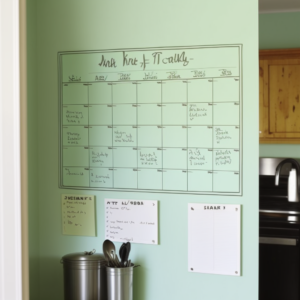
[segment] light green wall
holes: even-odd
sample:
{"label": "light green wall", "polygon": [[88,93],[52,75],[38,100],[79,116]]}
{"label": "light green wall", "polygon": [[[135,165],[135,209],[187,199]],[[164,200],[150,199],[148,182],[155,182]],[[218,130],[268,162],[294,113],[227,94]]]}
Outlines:
{"label": "light green wall", "polygon": [[[259,49],[273,49],[296,48],[300,48],[300,36],[299,32],[300,26],[300,12],[296,12],[292,13],[259,14]],[[278,145],[274,144],[270,145],[264,144],[260,144],[260,157],[289,157],[300,158],[300,145]]]}
{"label": "light green wall", "polygon": [[295,12],[291,13],[283,13],[261,14],[259,16],[259,49],[272,49],[295,48],[300,48],[300,37],[299,33],[300,23],[300,12]]}
{"label": "light green wall", "polygon": [[[30,86],[31,94],[38,93],[30,103],[32,117],[29,130],[33,144],[29,146],[30,154],[32,190],[38,188],[38,194],[33,196],[37,201],[32,201],[30,212],[38,226],[30,229],[32,234],[39,236],[29,241],[38,246],[39,256],[38,274],[30,279],[39,278],[39,282],[33,286],[34,290],[32,300],[63,300],[63,271],[59,258],[68,253],[96,249],[101,252],[104,235],[104,198],[154,199],[160,201],[159,220],[160,245],[156,246],[137,244],[132,245],[132,260],[143,266],[136,269],[134,281],[134,300],[180,300],[184,299],[227,300],[254,300],[258,297],[258,164],[252,163],[258,160],[258,101],[252,101],[258,97],[258,67],[257,58],[258,40],[256,35],[258,31],[257,2],[252,0],[242,1],[237,0],[195,1],[161,1],[155,0],[148,2],[134,0],[120,1],[96,1],[53,0],[49,1],[38,1],[34,7],[29,6],[31,17],[37,10],[36,26],[30,25],[37,33],[29,40],[31,52],[29,59],[35,63],[29,64]],[[58,188],[58,98],[57,51],[78,50],[111,49],[122,48],[221,44],[244,43],[243,76],[244,111],[249,112],[244,114],[244,149],[243,172],[244,188],[242,197],[198,196],[194,195],[131,193],[63,190]],[[242,276],[238,277],[188,273],[187,268],[187,206],[188,202],[242,204]],[[96,195],[97,227],[98,237],[93,238],[89,237],[63,236],[61,232],[61,214],[60,203],[61,193],[72,193]]]}
{"label": "light green wall", "polygon": [[39,244],[39,214],[38,191],[38,141],[37,137],[38,121],[38,112],[37,89],[36,83],[37,81],[37,52],[36,45],[37,41],[36,22],[36,0],[27,0],[27,63],[28,67],[27,78],[27,86],[28,91],[27,98],[28,138],[28,194],[29,244],[30,282],[30,299],[35,300],[39,300],[39,274],[38,270]]}
{"label": "light green wall", "polygon": [[296,144],[298,145],[276,144],[271,145],[267,144],[261,144],[259,148],[259,151],[260,157],[285,157],[300,158],[300,145]]}

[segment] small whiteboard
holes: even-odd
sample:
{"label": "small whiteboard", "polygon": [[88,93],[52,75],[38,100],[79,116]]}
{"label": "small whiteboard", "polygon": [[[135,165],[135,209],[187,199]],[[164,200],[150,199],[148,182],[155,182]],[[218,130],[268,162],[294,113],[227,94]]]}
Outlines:
{"label": "small whiteboard", "polygon": [[241,205],[213,204],[208,204],[188,203],[188,268],[190,272],[195,272],[213,274],[240,276],[240,246],[241,240],[240,233],[241,211]]}
{"label": "small whiteboard", "polygon": [[122,242],[142,243],[147,244],[158,244],[158,209],[157,205],[158,201],[148,200],[113,199],[105,199],[105,237],[111,241]]}

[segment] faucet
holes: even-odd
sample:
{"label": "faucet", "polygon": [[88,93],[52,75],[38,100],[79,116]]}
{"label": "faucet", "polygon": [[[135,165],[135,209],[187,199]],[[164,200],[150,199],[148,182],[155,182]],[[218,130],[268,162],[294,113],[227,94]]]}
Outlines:
{"label": "faucet", "polygon": [[275,175],[275,185],[279,186],[279,179],[282,166],[286,164],[286,163],[290,163],[292,164],[292,168],[294,167],[296,170],[296,179],[297,183],[295,189],[296,187],[296,199],[292,199],[288,198],[288,201],[298,202],[299,201],[300,187],[300,165],[297,160],[290,158],[286,159],[284,159],[284,160],[280,162],[276,168]]}

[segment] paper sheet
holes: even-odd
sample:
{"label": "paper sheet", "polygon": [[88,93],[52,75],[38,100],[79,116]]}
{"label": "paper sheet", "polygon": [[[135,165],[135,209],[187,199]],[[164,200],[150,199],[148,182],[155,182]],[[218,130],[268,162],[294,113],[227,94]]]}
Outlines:
{"label": "paper sheet", "polygon": [[240,276],[240,225],[241,205],[215,204],[210,204],[188,203],[188,267],[190,272],[195,272],[216,274]]}
{"label": "paper sheet", "polygon": [[62,228],[63,234],[68,235],[91,236],[96,236],[95,215],[95,196],[91,195],[87,195],[63,194],[62,197]]}
{"label": "paper sheet", "polygon": [[158,201],[148,200],[113,199],[105,199],[105,210],[106,214],[105,223],[105,233],[106,239],[119,242],[127,242],[151,244],[158,244]]}

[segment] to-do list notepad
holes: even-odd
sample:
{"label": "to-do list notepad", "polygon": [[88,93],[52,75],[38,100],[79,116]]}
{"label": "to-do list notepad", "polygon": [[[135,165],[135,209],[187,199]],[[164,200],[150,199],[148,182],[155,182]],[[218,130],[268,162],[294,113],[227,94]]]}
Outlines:
{"label": "to-do list notepad", "polygon": [[240,276],[240,227],[241,205],[213,204],[188,203],[188,267],[190,272],[194,272],[227,275]]}
{"label": "to-do list notepad", "polygon": [[64,235],[92,236],[96,236],[95,215],[95,196],[91,195],[85,195],[63,194],[62,197],[62,230]]}
{"label": "to-do list notepad", "polygon": [[158,244],[158,206],[157,208],[158,201],[148,200],[113,199],[105,199],[105,237],[111,241],[140,243],[149,244]]}

